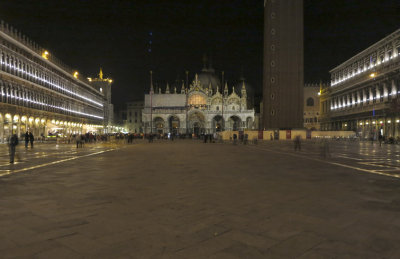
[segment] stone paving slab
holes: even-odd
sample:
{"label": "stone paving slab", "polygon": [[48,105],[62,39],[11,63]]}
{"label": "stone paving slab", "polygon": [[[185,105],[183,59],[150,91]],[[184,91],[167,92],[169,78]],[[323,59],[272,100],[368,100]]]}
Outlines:
{"label": "stone paving slab", "polygon": [[[87,146],[82,151],[86,156],[53,164],[49,163],[64,159],[63,152],[74,152],[72,147],[37,147],[61,153],[56,156],[33,157],[26,163],[47,164],[33,170],[11,173],[0,178],[0,257],[9,258],[23,257],[36,258],[398,258],[400,251],[398,247],[400,226],[400,179],[357,170],[347,167],[352,156],[367,160],[378,159],[389,159],[389,166],[396,158],[398,146],[385,146],[385,150],[390,150],[390,155],[383,157],[382,150],[367,152],[363,142],[344,147],[335,147],[343,157],[323,159],[306,144],[301,152],[294,153],[292,144],[286,142],[264,143],[259,145],[205,144],[198,141],[161,141],[150,144],[142,141],[132,145],[114,145],[111,151],[101,153],[97,151],[108,150],[111,146],[97,145]],[[333,160],[340,165],[331,164]]]}

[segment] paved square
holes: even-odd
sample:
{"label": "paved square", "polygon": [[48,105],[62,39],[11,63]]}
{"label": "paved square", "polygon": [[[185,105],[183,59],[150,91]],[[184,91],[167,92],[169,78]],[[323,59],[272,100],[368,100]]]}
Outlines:
{"label": "paved square", "polygon": [[76,149],[73,145],[61,144],[57,147],[53,144],[38,145],[32,150],[19,147],[20,163],[8,165],[5,145],[0,150],[0,257],[71,258],[327,258],[400,258],[400,185],[398,161],[400,147],[396,145],[379,145],[368,143],[331,143],[331,157],[325,159],[320,156],[321,144],[311,142],[304,143],[301,152],[294,152],[291,142],[269,142],[257,145],[207,144],[192,140],[172,141],[157,141],[151,144],[140,141],[132,145],[116,144],[90,144],[82,149]]}

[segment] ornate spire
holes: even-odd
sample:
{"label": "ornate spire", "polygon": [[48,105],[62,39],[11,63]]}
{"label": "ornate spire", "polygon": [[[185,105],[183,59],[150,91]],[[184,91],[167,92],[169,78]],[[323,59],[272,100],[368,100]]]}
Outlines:
{"label": "ornate spire", "polygon": [[181,94],[184,94],[185,92],[185,85],[183,79],[182,81]]}
{"label": "ornate spire", "polygon": [[210,81],[209,88],[209,94],[212,95],[213,93],[213,91],[212,86]]}
{"label": "ornate spire", "polygon": [[245,84],[244,80],[242,83],[242,87],[241,91],[242,97],[246,97],[247,95]]}
{"label": "ornate spire", "polygon": [[154,93],[153,82],[152,73],[154,72],[150,71],[150,93],[153,94]]}
{"label": "ornate spire", "polygon": [[228,86],[226,81],[225,83],[224,94],[227,95],[228,95]]}
{"label": "ornate spire", "polygon": [[103,79],[103,75],[102,68],[100,68],[99,77],[102,81]]}

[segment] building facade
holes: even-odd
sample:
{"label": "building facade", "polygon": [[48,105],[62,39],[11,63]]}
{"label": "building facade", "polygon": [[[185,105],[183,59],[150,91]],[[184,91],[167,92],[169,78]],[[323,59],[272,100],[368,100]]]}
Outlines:
{"label": "building facade", "polygon": [[220,80],[213,76],[213,70],[204,69],[200,75],[196,75],[192,83],[188,88],[183,82],[179,90],[176,86],[172,89],[167,85],[164,93],[159,89],[154,90],[152,85],[149,94],[145,94],[144,107],[142,113],[143,129],[145,133],[158,133],[163,134],[167,133],[180,134],[208,134],[225,130],[237,130],[254,129],[254,109],[249,107],[247,103],[247,92],[245,83],[243,80],[239,96],[234,86],[229,90],[227,82],[220,93],[219,84]]}
{"label": "building facade", "polygon": [[322,113],[321,126],[323,130],[349,130],[354,131],[362,138],[376,138],[380,135],[387,137],[395,137],[399,136],[400,120],[400,101],[399,97],[400,91],[400,29],[399,29],[351,58],[330,71],[331,77],[331,86],[321,90],[321,109]]}
{"label": "building facade", "polygon": [[303,128],[303,86],[304,82],[303,75],[304,71],[303,56],[303,0],[264,0],[264,54],[263,77],[263,127],[267,129],[282,129]]}
{"label": "building facade", "polygon": [[303,123],[305,129],[312,130],[320,130],[320,89],[325,88],[327,85],[317,84],[304,84],[304,105],[303,112],[304,110]]}
{"label": "building facade", "polygon": [[144,102],[142,101],[134,101],[126,103],[126,107],[127,111],[126,112],[127,118],[125,127],[129,132],[134,133],[143,133],[142,120],[142,113],[144,106]]}
{"label": "building facade", "polygon": [[0,141],[5,142],[11,134],[16,133],[19,137],[27,131],[32,131],[35,136],[60,135],[72,134],[98,130],[104,123],[104,106],[105,96],[91,85],[87,79],[81,80],[77,72],[70,69],[61,63],[46,50],[36,44],[7,24],[2,21],[0,25]]}

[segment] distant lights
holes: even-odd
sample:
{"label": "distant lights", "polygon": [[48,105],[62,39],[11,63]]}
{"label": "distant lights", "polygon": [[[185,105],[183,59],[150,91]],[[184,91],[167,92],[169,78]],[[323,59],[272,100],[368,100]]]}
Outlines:
{"label": "distant lights", "polygon": [[391,120],[388,120],[389,125],[391,122]]}
{"label": "distant lights", "polygon": [[396,120],[396,123],[399,123],[400,121],[400,120]]}
{"label": "distant lights", "polygon": [[374,122],[373,120],[373,124],[376,124],[375,120]]}
{"label": "distant lights", "polygon": [[88,77],[87,78],[89,82],[92,82],[92,78]]}
{"label": "distant lights", "polygon": [[383,121],[380,121],[380,124],[383,124]]}
{"label": "distant lights", "polygon": [[369,75],[370,78],[374,78],[376,75],[376,73],[372,73]]}
{"label": "distant lights", "polygon": [[79,73],[77,72],[79,71],[75,71],[73,75],[75,78],[78,78]]}

